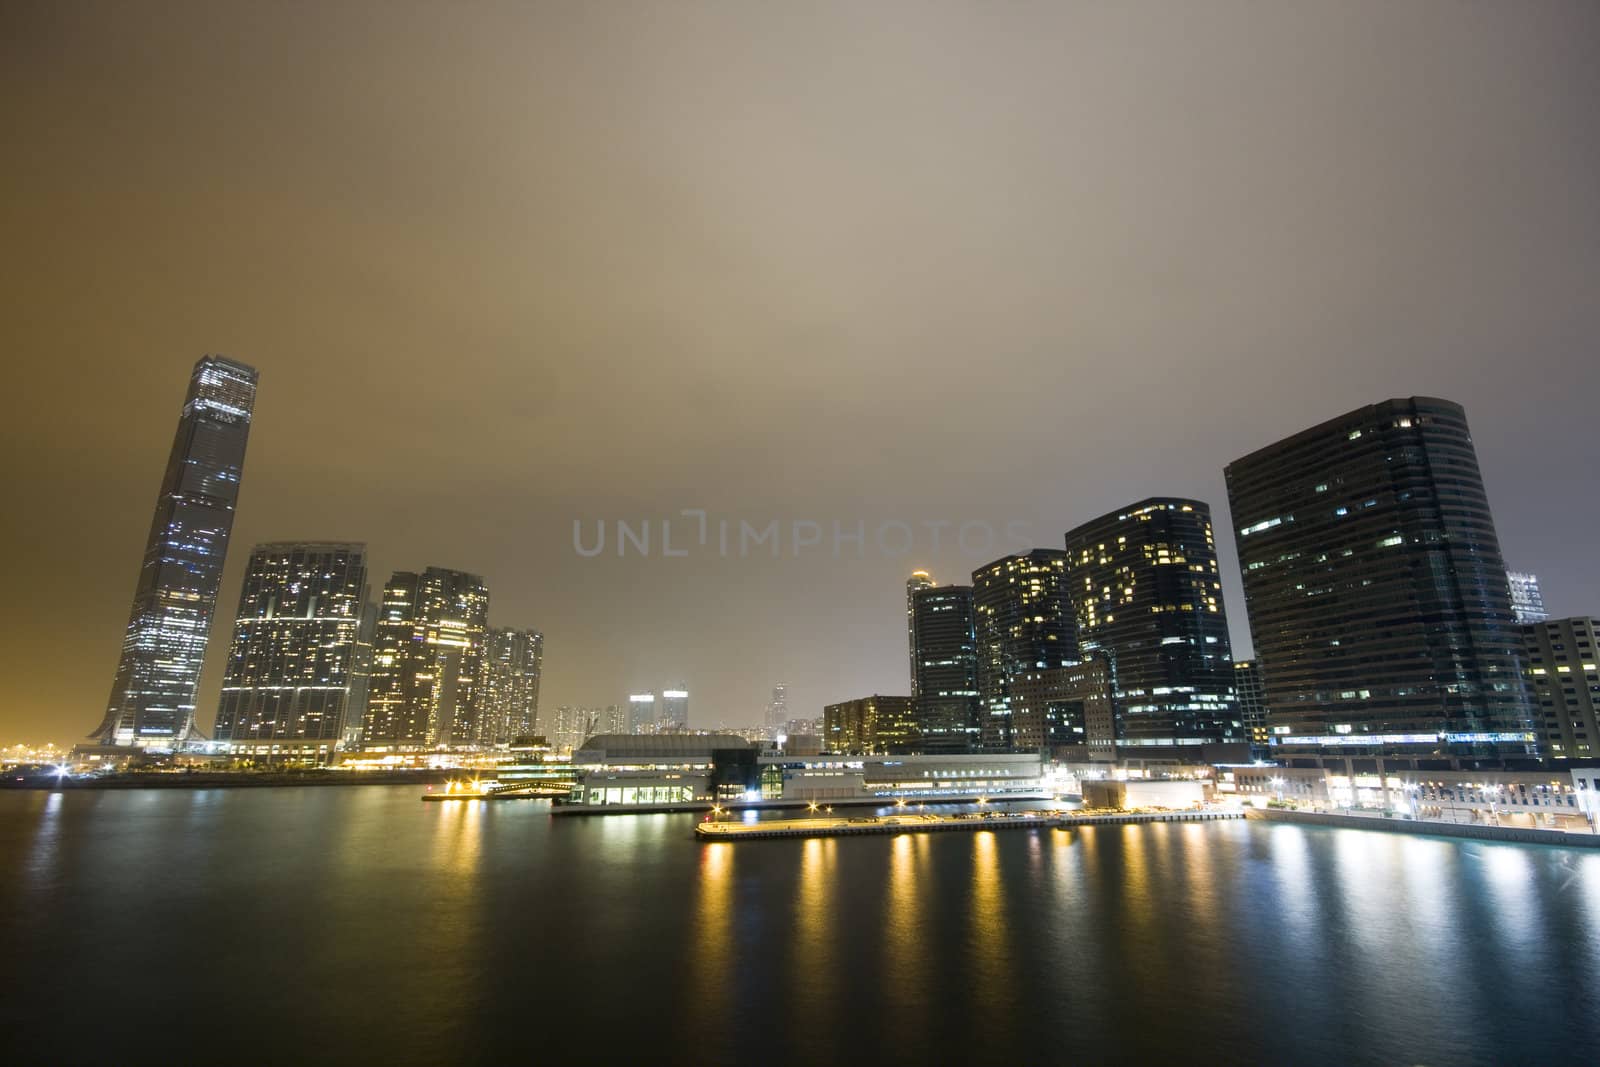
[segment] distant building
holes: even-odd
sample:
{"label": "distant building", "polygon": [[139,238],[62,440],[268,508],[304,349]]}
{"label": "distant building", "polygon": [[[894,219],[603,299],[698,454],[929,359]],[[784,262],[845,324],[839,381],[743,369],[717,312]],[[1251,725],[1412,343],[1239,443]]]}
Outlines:
{"label": "distant building", "polygon": [[542,732],[538,716],[539,685],[542,670],[543,636],[538,630],[491,628],[486,633],[486,669],[482,742],[486,744],[506,744],[517,738],[529,738]]}
{"label": "distant building", "polygon": [[1544,604],[1537,575],[1523,572],[1507,572],[1507,578],[1509,586],[1511,607],[1516,622],[1520,625],[1546,621],[1549,617]]}
{"label": "distant building", "polygon": [[1537,753],[1523,677],[1522,636],[1515,625],[1505,568],[1463,408],[1449,401],[1414,396],[1358,408],[1236,460],[1225,470],[1253,642],[1264,669],[1264,699],[1274,721],[1274,751],[1286,755],[1370,756],[1473,759],[1526,758]]}
{"label": "distant building", "polygon": [[965,752],[977,747],[979,732],[976,644],[973,625],[973,591],[971,586],[932,586],[915,590],[912,596],[914,668],[913,686],[919,750],[926,752]]}
{"label": "distant building", "polygon": [[628,712],[620,705],[585,707],[563,705],[556,708],[553,719],[545,728],[552,744],[559,749],[577,749],[590,737],[602,734],[623,734],[629,732]]}
{"label": "distant building", "polygon": [[662,689],[661,694],[658,728],[663,731],[683,731],[689,728],[689,693],[685,683],[679,682],[675,688]]}
{"label": "distant building", "polygon": [[1117,722],[1117,746],[1126,758],[1200,759],[1204,745],[1245,742],[1234,699],[1230,645],[1209,507],[1198,500],[1151,497],[1082,525],[1064,535],[1069,559],[1068,586],[1077,620],[1079,652],[1104,654],[1111,670]]}
{"label": "distant building", "polygon": [[172,749],[189,739],[194,727],[196,699],[237,500],[259,376],[253,367],[218,356],[207,356],[195,363],[157,500],[107,710],[92,736],[102,744]]}
{"label": "distant building", "polygon": [[1264,699],[1262,675],[1260,664],[1252,659],[1234,662],[1234,687],[1241,719],[1249,739],[1252,758],[1265,759],[1270,755],[1270,731],[1268,709]]}
{"label": "distant building", "polygon": [[363,734],[363,746],[411,748],[480,745],[482,741],[484,662],[489,593],[482,577],[462,572],[431,567],[422,572],[395,572],[384,590],[376,627],[367,714]]}
{"label": "distant building", "polygon": [[325,762],[341,743],[347,722],[361,710],[355,706],[360,638],[367,593],[366,547],[361,543],[273,543],[254,546],[246,569],[213,734],[233,754],[266,760]]}
{"label": "distant building", "polygon": [[1008,751],[1016,747],[1032,748],[1036,745],[1017,745],[1010,687],[1013,676],[1059,668],[1077,660],[1076,628],[1066,588],[1067,554],[1064,550],[1036,549],[1026,553],[1005,556],[972,572],[972,588],[981,743],[986,751]]}
{"label": "distant building", "polygon": [[1527,653],[1537,718],[1537,728],[1545,755],[1552,760],[1592,760],[1600,755],[1600,723],[1596,709],[1600,701],[1600,653],[1596,647],[1600,634],[1600,618],[1577,617],[1526,624],[1521,629]]}
{"label": "distant building", "polygon": [[786,685],[780,683],[773,687],[770,701],[767,707],[765,722],[769,736],[774,736],[778,733],[783,731],[788,720],[787,692]]}
{"label": "distant building", "polygon": [[917,732],[912,699],[908,696],[875,695],[842,702],[824,707],[823,736],[826,751],[842,754],[881,754],[910,752],[916,747]]}
{"label": "distant building", "polygon": [[628,708],[628,734],[648,734],[656,731],[657,716],[657,698],[655,692],[630,693]]}

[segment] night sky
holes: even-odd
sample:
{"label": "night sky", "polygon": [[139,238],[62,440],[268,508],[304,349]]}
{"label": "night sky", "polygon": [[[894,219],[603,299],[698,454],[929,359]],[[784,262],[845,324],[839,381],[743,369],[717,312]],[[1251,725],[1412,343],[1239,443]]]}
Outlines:
{"label": "night sky", "polygon": [[[756,723],[774,682],[789,682],[791,715],[869,692],[907,692],[903,578],[917,566],[953,582],[1010,546],[932,549],[925,521],[1026,523],[1036,544],[1059,547],[1064,529],[1149,494],[1198,496],[1216,508],[1236,654],[1249,649],[1221,470],[1232,458],[1362,403],[1420,392],[1466,405],[1508,563],[1540,574],[1553,613],[1599,613],[1596,394],[1600,379],[1600,7],[1592,3],[1043,3],[82,4],[11,0],[0,7],[5,404],[7,589],[0,743],[79,740],[102,717],[151,513],[191,363],[211,351],[257,365],[262,383],[198,719],[209,726],[248,548],[263,539],[365,539],[376,592],[392,569],[441,565],[487,576],[494,624],[538,626],[547,640],[543,705],[621,703],[630,688],[689,683],[693,725]],[[817,521],[825,542],[797,557],[720,558],[714,546],[662,559],[658,529],[686,507],[749,523]],[[573,520],[657,524],[651,559],[577,556]],[[914,551],[881,555],[871,531],[891,519],[918,529]],[[833,522],[868,525],[866,558],[830,551]]]}

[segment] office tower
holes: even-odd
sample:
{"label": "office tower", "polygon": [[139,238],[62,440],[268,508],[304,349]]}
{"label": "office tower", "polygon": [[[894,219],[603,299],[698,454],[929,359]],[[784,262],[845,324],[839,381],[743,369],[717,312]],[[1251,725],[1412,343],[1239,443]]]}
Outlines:
{"label": "office tower", "polygon": [[346,712],[342,740],[344,748],[351,749],[359,747],[366,718],[374,642],[379,604],[369,599],[364,599],[352,666],[352,679],[349,701]]}
{"label": "office tower", "polygon": [[628,727],[627,732],[633,734],[643,734],[655,732],[657,720],[657,698],[654,692],[630,693],[629,700]]}
{"label": "office tower", "polygon": [[1264,700],[1262,674],[1260,663],[1251,659],[1234,662],[1234,687],[1241,719],[1249,740],[1252,759],[1266,759],[1270,754],[1270,731],[1267,706]]}
{"label": "office tower", "polygon": [[780,683],[773,687],[771,700],[767,707],[765,724],[767,729],[768,736],[773,737],[784,731],[788,716],[786,685]]}
{"label": "office tower", "polygon": [[232,753],[269,759],[326,761],[340,743],[351,706],[363,612],[367,590],[366,548],[361,543],[271,543],[254,546],[245,574],[217,714],[213,737]]}
{"label": "office tower", "polygon": [[395,572],[385,588],[376,627],[363,746],[412,748],[462,746],[480,743],[483,703],[484,658],[489,592],[481,576],[431,567],[422,572]]}
{"label": "office tower", "polygon": [[169,748],[184,743],[193,731],[196,696],[236,505],[258,380],[255,368],[218,356],[207,356],[195,363],[157,500],[107,712],[92,736],[104,744]]}
{"label": "office tower", "polygon": [[1243,743],[1244,733],[1234,705],[1230,646],[1209,508],[1201,501],[1173,498],[1149,498],[1086,523],[1064,535],[1069,558],[1068,585],[1077,619],[1080,652],[1101,652],[1107,656],[1116,708],[1117,744],[1128,758],[1201,758],[1204,743]]}
{"label": "office tower", "polygon": [[1264,665],[1264,699],[1271,711],[1278,754],[1494,759],[1532,755],[1530,709],[1522,677],[1522,636],[1512,616],[1507,578],[1464,411],[1449,401],[1417,397],[1389,400],[1349,412],[1235,461],[1226,470],[1254,648]]}
{"label": "office tower", "polygon": [[1537,575],[1523,572],[1507,572],[1507,578],[1509,586],[1511,607],[1515,621],[1520,625],[1546,621],[1549,617],[1544,604]]}
{"label": "office tower", "polygon": [[828,752],[843,754],[896,754],[914,751],[917,734],[912,697],[874,695],[825,706],[822,733]]}
{"label": "office tower", "polygon": [[1071,762],[1115,760],[1116,756],[1116,727],[1109,658],[1102,653],[1090,653],[1079,661],[1041,669],[1022,669],[1011,674],[1006,681],[1013,751],[1050,750],[1056,758]]}
{"label": "office tower", "polygon": [[1577,617],[1526,624],[1521,629],[1527,655],[1535,705],[1536,727],[1545,755],[1554,760],[1591,760],[1600,754],[1600,734],[1596,708],[1600,701],[1600,658],[1597,654],[1597,641],[1600,637],[1600,618]]}
{"label": "office tower", "polygon": [[913,698],[917,695],[917,678],[918,674],[913,605],[915,594],[924,589],[932,588],[935,583],[927,571],[918,570],[913,573],[906,583],[906,617],[911,690]]}
{"label": "office tower", "polygon": [[1054,669],[1077,660],[1076,631],[1065,586],[1067,559],[1064,550],[1038,549],[1004,557],[972,572],[973,612],[977,657],[977,680],[982,746],[991,751],[1011,751],[1016,743],[1008,680],[1019,673]]}
{"label": "office tower", "polygon": [[688,729],[688,707],[689,695],[685,683],[679,682],[676,688],[662,689],[661,694],[658,728],[663,732],[680,732]]}
{"label": "office tower", "polygon": [[538,698],[542,661],[543,637],[538,631],[524,629],[490,628],[486,636],[486,669],[482,741],[487,744],[504,744],[520,738],[529,738],[541,732],[538,717]]}
{"label": "office tower", "polygon": [[966,752],[977,746],[979,731],[976,648],[973,624],[973,591],[971,586],[928,586],[912,593],[912,641],[914,657],[914,709],[921,752]]}

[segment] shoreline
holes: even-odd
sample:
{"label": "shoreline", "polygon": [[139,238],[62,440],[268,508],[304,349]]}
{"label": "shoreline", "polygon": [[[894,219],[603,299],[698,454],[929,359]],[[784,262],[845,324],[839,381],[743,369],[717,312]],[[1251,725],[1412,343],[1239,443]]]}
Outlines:
{"label": "shoreline", "polygon": [[63,779],[58,781],[39,779],[0,781],[0,789],[53,792],[128,789],[169,789],[260,788],[306,786],[331,786],[435,784],[444,782],[463,773],[461,769],[449,770],[363,771],[325,771],[238,773],[199,772],[191,773],[144,773],[113,775],[100,778]]}
{"label": "shoreline", "polygon": [[1451,823],[1282,809],[1248,809],[1247,818],[1254,820],[1295,823],[1335,828],[1523,844],[1532,844],[1564,848],[1600,848],[1600,835],[1548,829]]}

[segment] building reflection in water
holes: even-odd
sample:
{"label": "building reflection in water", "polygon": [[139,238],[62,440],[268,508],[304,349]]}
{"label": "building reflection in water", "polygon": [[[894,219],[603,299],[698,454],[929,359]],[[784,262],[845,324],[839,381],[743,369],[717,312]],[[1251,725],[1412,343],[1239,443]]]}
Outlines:
{"label": "building reflection in water", "polygon": [[890,843],[888,890],[884,900],[883,932],[885,964],[882,989],[892,1047],[910,1051],[927,1040],[926,1004],[933,931],[929,929],[924,893],[928,872],[929,835],[901,834]]}
{"label": "building reflection in water", "polygon": [[837,992],[834,979],[838,963],[833,950],[833,932],[840,918],[835,912],[837,841],[832,838],[809,838],[803,842],[794,908],[793,964],[791,982],[799,1028],[816,1027],[819,1033],[832,1033]]}
{"label": "building reflection in water", "polygon": [[726,981],[732,970],[733,914],[733,879],[734,845],[728,842],[714,842],[700,846],[694,938],[691,943],[693,983],[697,994],[691,999],[698,1005],[718,1004],[726,991]]}

